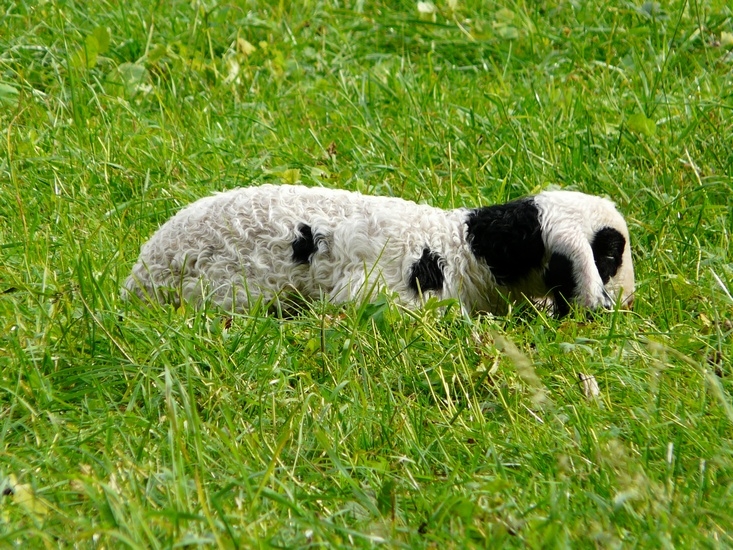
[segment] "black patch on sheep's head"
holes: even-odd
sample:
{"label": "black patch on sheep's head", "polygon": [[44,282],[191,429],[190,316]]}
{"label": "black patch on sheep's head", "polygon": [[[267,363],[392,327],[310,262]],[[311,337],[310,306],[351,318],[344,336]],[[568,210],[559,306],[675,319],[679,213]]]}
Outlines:
{"label": "black patch on sheep's head", "polygon": [[291,259],[298,265],[306,265],[310,263],[311,257],[317,250],[317,244],[310,226],[306,224],[302,223],[298,226],[298,232],[299,234],[292,243],[293,254]]}
{"label": "black patch on sheep's head", "polygon": [[596,232],[591,243],[592,250],[596,267],[604,285],[609,281],[611,277],[615,276],[622,263],[623,252],[626,244],[626,240],[622,234],[616,229],[609,227],[605,227]]}
{"label": "black patch on sheep's head", "polygon": [[545,249],[539,219],[539,211],[533,198],[526,198],[504,204],[479,208],[471,211],[466,221],[467,227],[467,238],[473,254],[487,263],[498,285],[511,285],[519,282],[526,277],[534,270],[541,267],[545,254]]}
{"label": "black patch on sheep's head", "polygon": [[417,293],[429,291],[439,291],[443,289],[444,280],[444,276],[441,265],[443,261],[440,255],[432,251],[427,247],[423,249],[422,257],[411,265],[408,283],[409,288]]}
{"label": "black patch on sheep's head", "polygon": [[563,254],[557,253],[553,253],[551,256],[544,274],[544,281],[546,286],[553,294],[555,309],[555,313],[559,316],[564,316],[569,313],[571,300],[577,293],[577,285],[573,271],[573,264],[570,258]]}

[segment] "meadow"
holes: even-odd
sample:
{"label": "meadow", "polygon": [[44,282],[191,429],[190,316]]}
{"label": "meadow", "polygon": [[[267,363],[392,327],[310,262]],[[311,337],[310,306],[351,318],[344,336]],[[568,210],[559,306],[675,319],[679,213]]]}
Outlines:
{"label": "meadow", "polygon": [[[0,546],[28,548],[480,547],[724,548],[733,546],[733,259],[733,9],[727,0],[620,1],[435,0],[143,1],[8,0],[0,11]],[[575,312],[561,320],[520,302],[504,317],[463,318],[455,304],[431,302],[418,311],[405,311],[386,294],[341,307],[317,301],[293,318],[281,319],[260,307],[239,315],[123,302],[118,292],[144,241],[180,207],[211,192],[269,182],[317,185],[401,197],[445,208],[497,203],[554,187],[609,196],[627,216],[638,284],[633,311]]]}

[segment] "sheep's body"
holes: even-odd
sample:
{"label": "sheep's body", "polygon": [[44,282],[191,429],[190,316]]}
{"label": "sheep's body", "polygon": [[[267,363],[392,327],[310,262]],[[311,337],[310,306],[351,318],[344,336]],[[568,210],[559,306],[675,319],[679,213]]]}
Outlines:
{"label": "sheep's body", "polygon": [[[208,300],[226,310],[244,310],[256,299],[270,300],[287,295],[344,302],[384,289],[396,293],[401,302],[416,307],[426,295],[458,299],[467,311],[503,312],[507,300],[523,295],[541,298],[553,293],[556,301],[574,301],[587,307],[612,306],[623,286],[622,302],[633,294],[633,274],[626,225],[610,201],[580,193],[553,191],[499,206],[448,211],[395,198],[371,196],[340,190],[294,186],[265,185],[257,187],[237,189],[200,199],[170,218],[144,246],[124,289],[144,299],[177,304],[182,300],[198,305]],[[602,230],[611,230],[616,239],[611,251],[593,249]],[[605,270],[596,263],[605,255],[608,266]]]}

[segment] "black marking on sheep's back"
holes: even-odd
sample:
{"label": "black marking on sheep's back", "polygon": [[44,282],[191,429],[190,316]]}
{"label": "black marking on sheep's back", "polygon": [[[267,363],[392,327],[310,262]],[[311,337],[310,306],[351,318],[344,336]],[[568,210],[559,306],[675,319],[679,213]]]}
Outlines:
{"label": "black marking on sheep's back", "polygon": [[573,272],[573,263],[565,254],[553,253],[550,258],[548,265],[544,274],[544,281],[548,289],[552,291],[555,305],[555,311],[560,316],[568,315],[570,308],[570,302],[577,292],[577,284]]}
{"label": "black marking on sheep's back", "polygon": [[545,256],[545,248],[542,238],[538,209],[533,198],[526,198],[500,205],[479,208],[470,212],[467,219],[467,238],[474,255],[486,261],[498,284],[503,285],[512,285],[524,279],[532,270],[539,269]]}
{"label": "black marking on sheep's back", "polygon": [[595,264],[604,285],[609,281],[611,277],[615,276],[622,263],[623,252],[626,244],[626,240],[622,234],[616,229],[609,227],[604,227],[595,234],[591,243]]}
{"label": "black marking on sheep's back", "polygon": [[429,291],[439,291],[443,289],[444,280],[444,276],[441,265],[443,260],[440,255],[432,251],[426,247],[423,251],[421,258],[411,265],[408,284],[410,289],[417,293]]}
{"label": "black marking on sheep's back", "polygon": [[299,236],[292,242],[293,255],[292,256],[293,261],[298,265],[306,265],[310,263],[310,258],[317,250],[317,244],[310,226],[302,223],[298,227]]}

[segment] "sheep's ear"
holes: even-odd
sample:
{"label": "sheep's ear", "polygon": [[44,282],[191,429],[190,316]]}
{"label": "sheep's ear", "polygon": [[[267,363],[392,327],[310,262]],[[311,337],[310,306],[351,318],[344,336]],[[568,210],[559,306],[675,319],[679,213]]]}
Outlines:
{"label": "sheep's ear", "polygon": [[533,198],[526,198],[504,204],[480,208],[471,211],[466,221],[467,227],[467,238],[474,255],[486,262],[499,285],[512,285],[522,280],[532,271],[541,267],[545,254],[545,249],[539,219],[539,210]]}
{"label": "sheep's ear", "polygon": [[574,276],[574,272],[572,260],[564,254],[557,253],[553,253],[550,258],[548,265],[544,274],[545,285],[553,294],[555,309],[558,316],[564,316],[568,314],[570,310],[570,303],[577,292],[577,283]]}
{"label": "sheep's ear", "polygon": [[618,272],[623,260],[623,254],[626,243],[625,237],[617,230],[611,227],[605,227],[596,232],[591,243],[595,264],[604,285]]}

